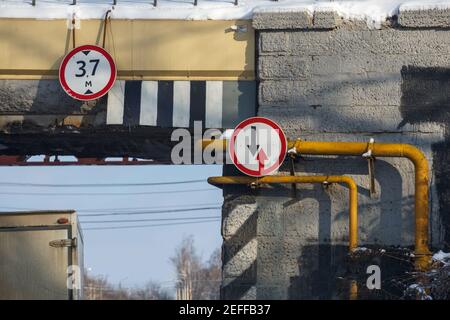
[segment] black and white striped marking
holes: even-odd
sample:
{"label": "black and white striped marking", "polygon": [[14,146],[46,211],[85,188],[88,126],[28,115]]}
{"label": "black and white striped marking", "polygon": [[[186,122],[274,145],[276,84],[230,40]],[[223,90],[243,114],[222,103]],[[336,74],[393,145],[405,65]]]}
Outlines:
{"label": "black and white striped marking", "polygon": [[107,111],[107,124],[124,125],[137,125],[167,127],[193,127],[194,121],[202,121],[205,128],[233,128],[241,121],[256,114],[256,86],[254,81],[130,81],[118,80],[108,94]]}

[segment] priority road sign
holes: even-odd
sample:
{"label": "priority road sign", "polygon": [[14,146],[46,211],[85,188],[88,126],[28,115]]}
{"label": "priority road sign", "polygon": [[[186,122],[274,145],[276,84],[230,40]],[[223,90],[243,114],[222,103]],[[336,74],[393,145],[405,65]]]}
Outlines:
{"label": "priority road sign", "polygon": [[238,124],[233,133],[230,139],[229,148],[230,157],[235,166],[242,172],[247,175],[257,177],[268,175],[277,170],[284,160],[287,150],[287,144],[286,137],[280,126],[273,121],[269,119],[261,117],[253,117],[245,120]]}
{"label": "priority road sign", "polygon": [[114,61],[111,56],[107,51],[100,47],[92,45],[83,45],[72,50],[63,59],[59,69],[59,78],[61,85],[68,95],[76,99],[85,101],[100,98],[108,92],[114,84],[116,77],[116,67]]}

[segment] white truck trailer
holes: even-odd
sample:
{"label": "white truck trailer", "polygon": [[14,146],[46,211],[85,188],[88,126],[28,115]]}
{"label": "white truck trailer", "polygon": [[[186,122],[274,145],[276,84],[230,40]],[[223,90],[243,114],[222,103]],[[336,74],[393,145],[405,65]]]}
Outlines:
{"label": "white truck trailer", "polygon": [[46,299],[53,300],[82,299],[83,285],[83,237],[78,221],[76,211],[43,211],[21,212],[0,212],[0,299]]}

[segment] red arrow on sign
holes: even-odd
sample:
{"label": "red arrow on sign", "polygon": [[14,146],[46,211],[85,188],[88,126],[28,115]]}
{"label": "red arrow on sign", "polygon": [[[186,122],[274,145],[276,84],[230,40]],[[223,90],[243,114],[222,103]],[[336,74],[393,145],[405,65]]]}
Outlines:
{"label": "red arrow on sign", "polygon": [[266,154],[262,148],[261,148],[257,155],[256,159],[258,160],[259,166],[259,172],[262,173],[265,166],[265,161],[269,159],[268,158]]}

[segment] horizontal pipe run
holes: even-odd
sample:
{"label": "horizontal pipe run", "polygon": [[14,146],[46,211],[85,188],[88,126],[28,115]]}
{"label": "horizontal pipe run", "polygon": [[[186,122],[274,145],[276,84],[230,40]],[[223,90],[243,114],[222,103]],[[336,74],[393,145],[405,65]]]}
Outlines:
{"label": "horizontal pipe run", "polygon": [[[300,155],[326,155],[361,156],[370,150],[371,156],[376,157],[400,157],[409,159],[414,164],[415,170],[415,246],[416,268],[419,270],[428,270],[431,260],[431,254],[429,248],[428,234],[429,230],[429,173],[428,162],[425,156],[421,150],[410,144],[358,142],[324,142],[312,141],[292,140],[288,142],[288,149]],[[202,140],[202,146],[212,145],[216,150],[226,150],[227,144],[227,140]]]}
{"label": "horizontal pipe run", "polygon": [[358,245],[358,228],[357,230],[358,220],[357,185],[352,178],[345,176],[266,176],[261,178],[257,178],[244,176],[224,176],[222,177],[212,177],[208,178],[208,183],[215,185],[240,184],[250,185],[253,184],[280,184],[328,183],[345,183],[349,189],[349,249],[351,253]]}
{"label": "horizontal pipe run", "polygon": [[420,270],[425,270],[429,267],[430,261],[430,253],[428,241],[429,215],[429,181],[428,162],[423,152],[414,146],[407,144],[373,143],[374,144],[355,142],[318,142],[297,140],[288,142],[288,147],[294,150],[300,154],[319,155],[339,155],[360,156],[370,148],[372,157],[401,157],[409,159],[414,165],[415,169],[415,245],[416,267]]}

